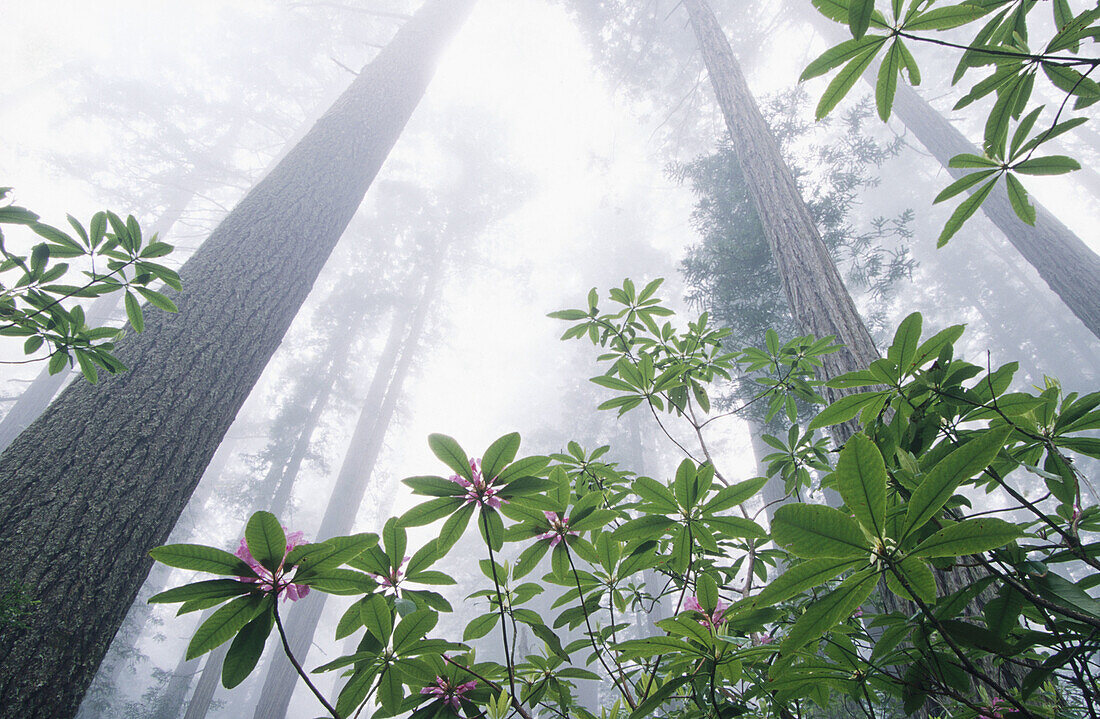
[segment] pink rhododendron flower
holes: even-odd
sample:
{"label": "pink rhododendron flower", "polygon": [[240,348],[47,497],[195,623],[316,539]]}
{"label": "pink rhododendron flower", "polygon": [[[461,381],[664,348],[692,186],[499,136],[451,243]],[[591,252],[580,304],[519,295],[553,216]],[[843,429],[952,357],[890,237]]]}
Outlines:
{"label": "pink rhododendron flower", "polygon": [[420,690],[420,694],[431,695],[441,698],[452,707],[455,712],[459,711],[460,707],[460,700],[463,694],[467,693],[476,687],[477,681],[471,681],[456,685],[452,685],[449,680],[437,675],[435,684],[425,687]]}
{"label": "pink rhododendron flower", "polygon": [[859,618],[863,616],[863,612],[862,608],[858,608],[852,613],[852,618]]}
{"label": "pink rhododendron flower", "polygon": [[761,635],[753,640],[753,645],[766,645],[771,644],[774,640],[774,636],[770,633],[766,633]]}
{"label": "pink rhododendron flower", "polygon": [[545,516],[550,525],[550,531],[537,535],[536,539],[550,539],[550,547],[556,547],[566,535],[579,536],[578,532],[569,530],[569,516],[560,516],[557,512],[544,511]]}
{"label": "pink rhododendron flower", "polygon": [[508,502],[496,496],[500,489],[492,486],[494,478],[486,479],[481,472],[481,459],[470,459],[470,466],[473,482],[457,474],[450,477],[450,481],[460,484],[467,489],[465,505],[473,503],[488,506],[494,509],[499,509],[502,503]]}
{"label": "pink rhododendron flower", "polygon": [[713,612],[708,612],[704,610],[697,597],[693,596],[686,599],[684,604],[685,609],[703,615],[698,621],[709,629],[715,629],[726,621],[722,616],[729,605],[719,599]]}
{"label": "pink rhododendron flower", "polygon": [[263,592],[274,592],[277,596],[284,593],[284,600],[296,601],[310,593],[310,587],[303,584],[292,584],[284,577],[284,565],[287,554],[295,547],[305,543],[303,532],[299,531],[286,534],[286,544],[284,556],[275,572],[266,568],[255,559],[248,548],[246,539],[241,539],[236,555],[250,566],[259,578],[240,577],[241,581],[256,583]]}
{"label": "pink rhododendron flower", "polygon": [[1004,719],[1004,713],[1016,713],[1018,710],[1008,705],[1008,702],[1000,698],[993,698],[989,706],[983,709],[978,715],[978,719]]}
{"label": "pink rhododendron flower", "polygon": [[396,595],[397,586],[403,577],[404,573],[403,569],[410,560],[410,556],[405,555],[397,568],[392,570],[389,575],[382,575],[371,573],[369,574],[386,590],[392,590]]}

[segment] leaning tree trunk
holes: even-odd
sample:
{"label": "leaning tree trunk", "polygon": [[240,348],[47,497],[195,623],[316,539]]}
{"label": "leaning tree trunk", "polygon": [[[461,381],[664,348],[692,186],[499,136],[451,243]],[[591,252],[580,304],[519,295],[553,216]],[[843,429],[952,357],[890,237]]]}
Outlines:
{"label": "leaning tree trunk", "polygon": [[426,88],[442,50],[472,7],[475,0],[429,0],[367,67],[281,163],[242,200],[180,271],[186,289],[180,296],[178,317],[150,311],[145,333],[127,338],[119,347],[119,359],[133,370],[93,385],[76,382],[0,456],[0,542],[5,548],[4,576],[26,585],[39,603],[24,627],[5,626],[0,632],[0,703],[10,715],[26,719],[71,717],[151,564],[147,551],[165,540],[227,429],[275,349]]}
{"label": "leaning tree trunk", "polygon": [[[722,28],[705,0],[683,0],[716,96],[731,136],[731,143],[778,270],[793,319],[802,331],[820,337],[832,335],[845,346],[841,351],[824,356],[824,377],[832,377],[864,368],[880,356],[801,196],[794,178],[784,160],[777,142],[754,99]],[[837,439],[840,443],[853,433],[855,428],[850,425],[838,425]],[[843,393],[834,389],[830,394],[834,400]]]}
{"label": "leaning tree trunk", "polygon": [[[781,277],[793,319],[802,331],[820,336],[832,334],[847,347],[844,351],[825,356],[824,376],[829,377],[864,368],[880,357],[825,247],[776,142],[758,108],[722,28],[705,0],[684,0],[710,79],[731,136],[731,141]],[[948,571],[935,571],[937,584],[945,595],[976,582],[983,575],[971,568],[956,567]],[[915,606],[887,591],[881,581],[879,591],[888,610],[911,614]],[[834,437],[839,445],[859,429],[855,421],[834,427]],[[834,399],[845,394],[840,390],[827,395]]]}
{"label": "leaning tree trunk", "polygon": [[[441,271],[442,259],[438,257],[411,320],[406,324],[402,313],[396,314],[387,344],[364,402],[317,534],[318,541],[350,532],[370,481],[378,455],[401,393],[404,380],[417,353],[417,348]],[[297,681],[296,671],[283,655],[277,653],[270,663],[254,714],[254,719],[284,719]],[[305,662],[326,603],[326,596],[320,595],[296,606],[286,622],[287,639],[299,664]]]}

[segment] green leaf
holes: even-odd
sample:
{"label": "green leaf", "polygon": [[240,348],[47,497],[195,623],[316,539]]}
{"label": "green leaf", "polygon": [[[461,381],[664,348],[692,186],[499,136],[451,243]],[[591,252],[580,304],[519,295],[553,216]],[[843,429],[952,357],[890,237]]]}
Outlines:
{"label": "green leaf", "polygon": [[257,576],[250,566],[238,557],[223,550],[202,545],[188,544],[175,544],[158,547],[149,551],[154,560],[172,567],[206,572],[215,574],[253,577]]}
{"label": "green leaf", "polygon": [[872,45],[878,43],[879,39],[875,37],[865,37],[860,39],[847,40],[828,50],[808,65],[803,71],[799,79],[800,82],[822,75],[859,55]]}
{"label": "green leaf", "polygon": [[79,366],[83,375],[90,384],[96,384],[98,379],[98,374],[94,363],[91,359],[87,352],[74,348],[73,352],[76,357]]}
{"label": "green leaf", "polygon": [[[835,473],[837,490],[857,520],[874,535],[880,538],[885,537],[886,484],[887,476],[883,457],[874,442],[863,434],[856,434],[849,439],[840,453]],[[915,341],[912,346],[915,352]]]}
{"label": "green leaf", "polygon": [[913,17],[905,23],[903,29],[907,31],[936,30],[940,31],[954,28],[971,22],[986,14],[990,11],[980,3],[972,4],[963,4],[934,8]]}
{"label": "green leaf", "polygon": [[394,631],[394,638],[393,645],[396,652],[402,653],[418,642],[430,631],[434,628],[438,620],[438,614],[430,610],[418,610],[403,618]]}
{"label": "green leaf", "polygon": [[1023,161],[1012,166],[1013,170],[1022,174],[1033,175],[1053,175],[1062,174],[1080,169],[1080,164],[1071,157],[1058,155],[1037,157]]}
{"label": "green leaf", "polygon": [[144,331],[144,321],[140,304],[137,299],[130,291],[125,292],[125,308],[128,320],[131,325],[138,334]]}
{"label": "green leaf", "polygon": [[230,639],[256,616],[257,612],[264,606],[266,597],[262,595],[250,595],[234,599],[213,613],[196,631],[187,649],[186,658],[189,660],[201,655],[221,645]]}
{"label": "green leaf", "polygon": [[[911,556],[903,559],[892,566],[894,571],[886,570],[885,575],[887,587],[895,594],[903,599],[914,600],[913,593],[926,603],[933,603],[936,598],[936,583],[931,571],[923,561],[916,557]],[[898,575],[905,581],[899,580]]]}
{"label": "green leaf", "polygon": [[476,506],[472,504],[465,504],[447,519],[440,531],[437,541],[437,547],[441,556],[446,554],[463,535]]}
{"label": "green leaf", "polygon": [[491,611],[476,617],[466,625],[463,634],[463,641],[468,641],[480,638],[488,634],[496,625],[499,620],[499,613]]}
{"label": "green leaf", "polygon": [[465,501],[462,497],[440,497],[411,507],[400,519],[401,525],[405,527],[413,527],[426,525],[443,517],[450,515],[462,506]]}
{"label": "green leaf", "polygon": [[807,429],[816,429],[846,422],[855,417],[866,406],[874,402],[883,395],[879,392],[872,392],[847,395],[834,402],[817,414],[809,424]]}
{"label": "green leaf", "polygon": [[933,201],[933,204],[937,204],[957,195],[991,176],[1000,172],[1000,169],[989,169],[969,173],[954,181],[940,192]]}
{"label": "green leaf", "polygon": [[1011,205],[1017,216],[1026,224],[1034,226],[1036,219],[1036,209],[1028,202],[1028,193],[1013,173],[1006,173],[1007,191]]}
{"label": "green leaf", "polygon": [[822,585],[847,570],[853,569],[865,563],[865,559],[853,559],[819,558],[799,563],[769,582],[761,592],[751,602],[756,606],[770,606],[791,598],[811,588]]}
{"label": "green leaf", "polygon": [[997,176],[987,183],[960,204],[948,220],[937,241],[937,247],[943,247],[961,227],[976,211],[989,195],[997,181]]}
{"label": "green leaf", "polygon": [[715,609],[719,600],[719,592],[717,584],[712,576],[708,574],[700,574],[696,583],[696,593],[698,601],[705,611],[709,612]]}
{"label": "green leaf", "polygon": [[273,572],[278,569],[286,553],[286,536],[277,518],[269,512],[260,511],[254,513],[250,518],[246,526],[245,537],[248,548],[254,559],[262,565]]}
{"label": "green leaf", "polygon": [[225,688],[232,689],[242,683],[251,673],[260,659],[268,637],[274,625],[274,613],[269,609],[275,598],[270,595],[265,598],[267,607],[261,609],[255,618],[243,627],[233,640],[222,664],[221,681]]}
{"label": "green leaf", "polygon": [[904,536],[907,536],[926,523],[939,512],[960,485],[984,470],[996,457],[1013,430],[1011,426],[986,430],[946,456],[927,472],[911,496],[906,515]]}
{"label": "green leaf", "polygon": [[970,554],[976,554],[1004,546],[1021,536],[1023,532],[1015,525],[1000,519],[988,517],[965,520],[945,527],[923,541],[911,552],[911,556],[931,558],[960,556]]}
{"label": "green leaf", "polygon": [[779,648],[783,655],[789,655],[822,635],[829,629],[852,614],[870,595],[876,584],[877,574],[874,569],[868,568],[857,572],[846,579],[833,591],[812,603],[808,607],[791,628]]}
{"label": "green leaf", "polygon": [[870,554],[870,546],[855,521],[837,509],[823,505],[799,504],[786,504],[776,510],[772,524],[772,536],[774,541],[798,556],[809,558],[822,557],[851,558]]}
{"label": "green leaf", "polygon": [[381,594],[373,594],[360,602],[360,618],[364,626],[376,639],[385,644],[393,631],[393,614],[387,601]]}
{"label": "green leaf", "polygon": [[768,477],[759,477],[751,479],[720,489],[711,500],[704,505],[702,509],[705,514],[711,514],[735,507],[745,502],[756,495],[768,481]]}
{"label": "green leaf", "polygon": [[896,364],[900,373],[903,375],[911,369],[916,358],[921,336],[923,319],[919,312],[914,312],[907,316],[899,325],[892,342],[887,352],[887,357]]}
{"label": "green leaf", "polygon": [[871,17],[874,11],[874,0],[850,0],[848,11],[848,22],[850,30],[854,38],[858,39],[864,36],[870,24]]}
{"label": "green leaf", "polygon": [[474,480],[470,468],[470,460],[454,438],[441,434],[431,434],[428,439],[429,447],[436,456],[460,476],[470,481]]}
{"label": "green leaf", "polygon": [[214,580],[207,580],[178,587],[161,592],[149,598],[147,603],[173,603],[182,602],[199,599],[228,598],[252,592],[256,589],[256,584],[227,579],[218,579]]}
{"label": "green leaf", "polygon": [[847,94],[869,66],[880,48],[887,38],[881,36],[876,36],[875,41],[862,53],[850,61],[840,70],[827,87],[820,100],[815,112],[815,118],[819,120],[826,116]]}
{"label": "green leaf", "polygon": [[171,299],[159,292],[147,288],[135,286],[134,289],[146,299],[149,303],[162,310],[171,313],[178,313],[178,308]]}
{"label": "green leaf", "polygon": [[483,455],[481,466],[483,476],[488,480],[494,480],[505,467],[513,461],[520,447],[521,439],[519,434],[514,432],[503,436],[493,442]]}
{"label": "green leaf", "polygon": [[896,90],[898,77],[902,60],[902,55],[896,40],[889,48],[879,69],[876,85],[876,106],[880,118],[884,123],[889,119]]}

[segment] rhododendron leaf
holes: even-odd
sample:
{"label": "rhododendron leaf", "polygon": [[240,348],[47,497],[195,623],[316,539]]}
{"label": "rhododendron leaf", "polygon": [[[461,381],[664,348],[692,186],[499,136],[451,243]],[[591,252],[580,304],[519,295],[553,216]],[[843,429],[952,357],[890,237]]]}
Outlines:
{"label": "rhododendron leaf", "polygon": [[480,638],[486,635],[495,627],[500,615],[495,612],[488,612],[475,618],[466,625],[463,634],[463,641],[467,641]]}
{"label": "rhododendron leaf", "polygon": [[436,540],[437,548],[441,557],[445,555],[464,533],[475,508],[475,504],[464,504],[460,509],[452,514],[443,525]]}
{"label": "rhododendron leaf", "polygon": [[169,603],[184,602],[199,599],[214,599],[227,598],[251,592],[255,589],[256,584],[227,579],[218,579],[216,580],[208,580],[177,587],[157,594],[149,598],[148,603]]}
{"label": "rhododendron leaf", "polygon": [[[883,537],[885,529],[884,523],[886,506],[886,470],[882,455],[875,443],[864,434],[856,434],[849,439],[840,453],[835,472],[836,486],[845,504],[862,526],[878,537]],[[911,345],[915,352],[916,344],[915,339]]]}
{"label": "rhododendron leaf", "polygon": [[388,640],[393,630],[393,614],[386,599],[380,594],[373,594],[360,604],[360,617],[364,626],[375,638],[384,644]]}
{"label": "rhododendron leaf", "polygon": [[832,558],[819,558],[806,561],[789,568],[782,574],[769,582],[762,592],[753,599],[753,603],[760,606],[769,606],[791,598],[813,587],[817,587],[834,578],[847,569],[853,569],[866,561],[862,559]]}
{"label": "rhododendron leaf", "polygon": [[172,567],[206,572],[215,574],[253,577],[257,576],[250,566],[238,557],[223,550],[202,545],[188,544],[172,544],[150,549],[150,555],[157,561]]}
{"label": "rhododendron leaf", "polygon": [[391,518],[384,524],[382,535],[382,542],[393,569],[399,568],[402,563],[407,546],[407,534],[397,518]]}
{"label": "rhododendron leaf", "polygon": [[186,658],[189,660],[201,655],[221,645],[230,639],[256,616],[267,598],[263,595],[250,595],[234,599],[212,614],[196,631],[187,649]]}
{"label": "rhododendron leaf", "polygon": [[254,559],[266,568],[274,572],[278,569],[286,553],[286,536],[277,518],[269,512],[263,511],[257,511],[251,516],[246,526],[245,537],[248,549]]}
{"label": "rhododendron leaf", "polygon": [[304,576],[300,575],[295,576],[295,583],[304,583],[317,590],[328,594],[352,596],[372,592],[378,587],[378,583],[372,578],[366,574],[349,569],[330,567]]}
{"label": "rhododendron leaf", "polygon": [[426,496],[441,497],[461,496],[465,494],[465,488],[460,484],[449,479],[437,476],[416,476],[406,478],[401,481],[412,489],[414,494]]}
{"label": "rhododendron leaf", "polygon": [[696,584],[696,595],[700,605],[708,612],[712,612],[717,606],[719,599],[719,592],[717,584],[713,577],[708,574],[699,574]]}
{"label": "rhododendron leaf", "polygon": [[223,661],[221,677],[222,685],[229,690],[236,687],[250,675],[261,656],[274,623],[274,613],[269,609],[275,597],[269,595],[265,598],[266,606],[262,608],[257,616],[244,626],[233,640]]}
{"label": "rhododendron leaf", "polygon": [[781,645],[781,654],[788,655],[821,636],[829,629],[852,614],[870,595],[877,583],[877,572],[870,567],[855,573],[842,582],[835,590],[813,602],[791,628]]}
{"label": "rhododendron leaf", "polygon": [[303,545],[294,548],[286,557],[285,567],[298,566],[300,571],[313,570],[323,570],[337,567],[356,558],[365,551],[377,545],[379,537],[373,533],[360,533],[354,535],[334,537],[319,543]]}
{"label": "rhododendron leaf", "polygon": [[393,645],[396,652],[400,653],[408,649],[411,645],[415,644],[430,631],[434,628],[438,620],[438,615],[435,611],[423,610],[417,610],[402,619],[395,629]]}
{"label": "rhododendron leaf", "polygon": [[895,564],[891,570],[886,571],[885,576],[887,587],[896,595],[908,600],[914,600],[914,595],[926,603],[934,602],[936,598],[936,584],[933,574],[926,564],[919,558],[910,556]]}
{"label": "rhododendron leaf", "polygon": [[487,480],[494,480],[507,465],[513,461],[520,447],[521,439],[519,434],[514,432],[503,436],[493,442],[483,455],[481,467],[483,475]]}
{"label": "rhododendron leaf", "polygon": [[428,439],[429,447],[436,456],[460,476],[470,481],[473,480],[469,459],[456,440],[446,435],[440,434],[431,434]]}
{"label": "rhododendron leaf", "polygon": [[465,501],[462,497],[440,497],[417,505],[413,507],[400,517],[400,524],[405,527],[413,527],[425,525],[452,514],[456,510],[464,505]]}
{"label": "rhododendron leaf", "polygon": [[776,510],[772,524],[772,538],[779,544],[798,556],[809,558],[822,557],[855,557],[869,553],[870,549],[867,540],[854,520],[837,509],[823,505],[801,504],[789,504],[780,507]]}
{"label": "rhododendron leaf", "polygon": [[535,476],[541,475],[550,462],[549,458],[544,456],[530,456],[515,461],[510,464],[500,472],[496,480],[497,485],[507,484],[520,477]]}
{"label": "rhododendron leaf", "polygon": [[927,557],[948,557],[985,552],[1005,545],[1024,534],[1016,525],[994,517],[983,517],[967,520],[945,527],[923,541],[911,552],[912,556]]}
{"label": "rhododendron leaf", "polygon": [[481,513],[481,517],[478,523],[479,529],[485,542],[495,551],[501,551],[504,540],[504,531],[503,522],[500,513],[486,506],[482,506]]}
{"label": "rhododendron leaf", "polygon": [[929,521],[945,504],[959,486],[981,472],[994,460],[1013,430],[1011,426],[988,430],[951,452],[926,473],[909,500],[905,523],[905,536]]}
{"label": "rhododendron leaf", "polygon": [[703,511],[708,514],[726,510],[739,505],[756,495],[768,480],[768,477],[758,477],[737,483],[719,490],[713,498],[704,505]]}

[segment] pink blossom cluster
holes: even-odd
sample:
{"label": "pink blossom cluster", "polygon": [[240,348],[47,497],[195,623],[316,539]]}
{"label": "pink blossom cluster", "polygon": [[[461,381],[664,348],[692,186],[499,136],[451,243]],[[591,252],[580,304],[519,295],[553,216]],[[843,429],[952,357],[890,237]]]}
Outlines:
{"label": "pink blossom cluster", "polygon": [[265,567],[254,558],[249,549],[245,538],[241,539],[236,555],[251,567],[258,577],[240,577],[241,581],[257,583],[259,588],[265,592],[274,592],[276,596],[285,593],[284,600],[296,601],[310,593],[310,586],[303,584],[294,584],[286,580],[284,566],[286,557],[294,547],[305,544],[304,532],[298,531],[286,534],[286,546],[283,558],[274,572]]}
{"label": "pink blossom cluster", "polygon": [[719,599],[713,612],[707,612],[700,603],[697,597],[693,596],[686,599],[684,603],[684,608],[702,615],[698,622],[709,629],[715,629],[726,621],[723,615],[728,606],[726,603]]}
{"label": "pink blossom cluster", "polygon": [[450,481],[460,484],[466,489],[466,499],[465,504],[472,504],[486,505],[494,509],[499,509],[502,503],[507,501],[496,496],[500,488],[492,487],[494,478],[486,479],[481,471],[481,459],[470,459],[470,466],[472,481],[457,474],[450,476]]}
{"label": "pink blossom cluster", "polygon": [[410,561],[410,557],[405,555],[397,568],[391,570],[390,574],[384,575],[370,573],[370,576],[374,578],[385,590],[391,590],[396,593],[398,585],[404,574],[404,567]]}
{"label": "pink blossom cluster", "polygon": [[544,511],[545,516],[550,525],[550,531],[537,535],[536,539],[550,539],[550,547],[556,547],[566,535],[579,536],[578,532],[569,530],[569,518],[567,515],[563,516],[551,511]]}
{"label": "pink blossom cluster", "polygon": [[457,712],[460,708],[460,699],[462,695],[470,691],[476,687],[477,681],[471,681],[456,685],[452,685],[449,680],[437,675],[435,683],[421,689],[420,693],[426,695],[432,695],[441,698],[453,708]]}
{"label": "pink blossom cluster", "polygon": [[1004,715],[1007,713],[1016,713],[1018,710],[1010,706],[1008,702],[998,697],[994,697],[991,701],[988,707],[984,708],[978,715],[978,719],[1005,719]]}

